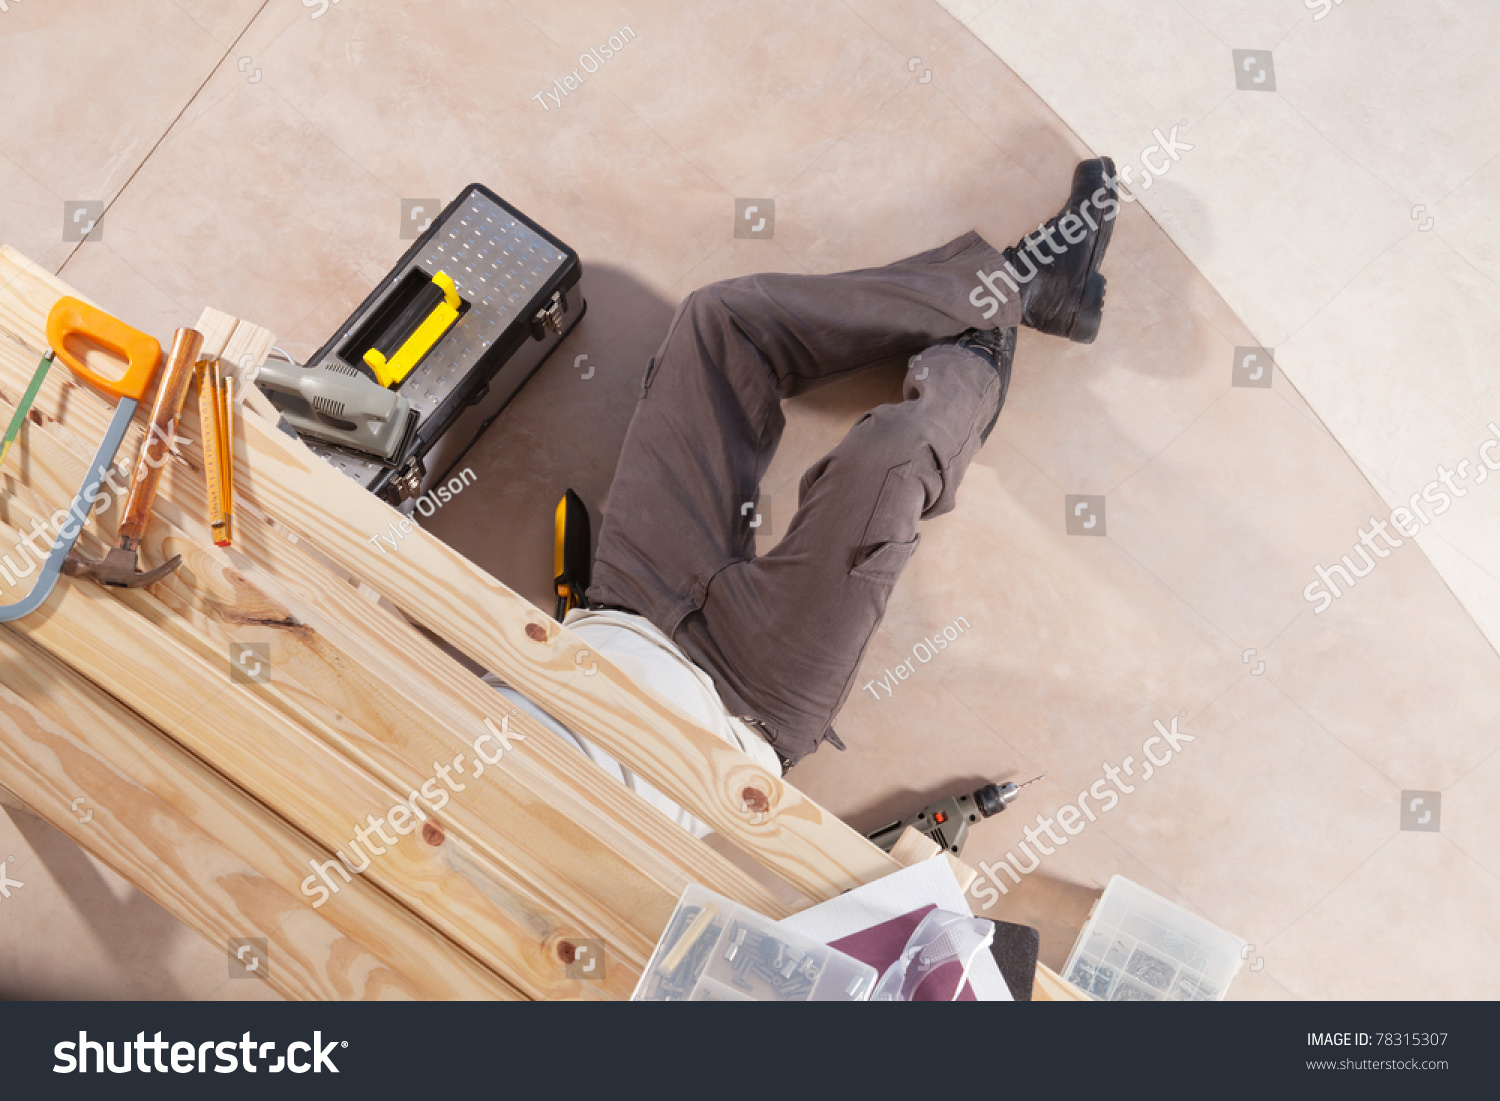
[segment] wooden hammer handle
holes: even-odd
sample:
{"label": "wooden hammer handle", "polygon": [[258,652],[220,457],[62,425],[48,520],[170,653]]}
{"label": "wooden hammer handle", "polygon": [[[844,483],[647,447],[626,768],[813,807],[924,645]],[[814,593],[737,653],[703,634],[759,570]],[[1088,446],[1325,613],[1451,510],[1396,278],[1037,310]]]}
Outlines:
{"label": "wooden hammer handle", "polygon": [[173,441],[203,338],[201,333],[192,329],[177,329],[167,366],[157,393],[148,430],[132,480],[117,544],[122,549],[136,551],[147,527],[164,466]]}

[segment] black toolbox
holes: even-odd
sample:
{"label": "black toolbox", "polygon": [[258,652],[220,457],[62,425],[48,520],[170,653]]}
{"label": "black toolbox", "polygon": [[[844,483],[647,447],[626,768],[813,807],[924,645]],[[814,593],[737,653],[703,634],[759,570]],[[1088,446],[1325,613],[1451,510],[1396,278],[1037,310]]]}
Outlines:
{"label": "black toolbox", "polygon": [[384,280],[309,361],[309,366],[333,365],[374,375],[361,359],[369,347],[380,343],[382,322],[409,313],[401,298],[442,271],[451,278],[465,305],[460,316],[394,389],[411,403],[415,424],[398,454],[388,463],[309,439],[304,442],[340,470],[395,506],[416,499],[447,477],[477,439],[583,315],[587,307],[581,291],[581,265],[577,253],[483,185],[471,184],[440,213]]}

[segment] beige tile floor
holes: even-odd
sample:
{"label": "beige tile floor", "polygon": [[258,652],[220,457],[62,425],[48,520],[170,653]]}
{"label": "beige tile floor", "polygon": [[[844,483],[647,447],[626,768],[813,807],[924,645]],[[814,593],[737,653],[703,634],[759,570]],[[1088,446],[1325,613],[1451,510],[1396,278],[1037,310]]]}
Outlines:
{"label": "beige tile floor", "polygon": [[[1473,452],[1500,420],[1500,375],[1493,367],[1500,332],[1500,235],[1492,214],[1500,197],[1500,73],[1491,62],[1500,40],[1500,7],[1488,0],[1442,0],[1436,3],[1251,0],[1141,0],[1129,4],[1076,0],[942,0],[1092,146],[1113,149],[1140,182],[1142,152],[1175,125],[1187,146],[1164,175],[1137,190],[1140,200],[1276,359],[1391,507]],[[1500,494],[1478,485],[1417,539],[1490,640],[1500,647]],[[1256,51],[1272,74],[1264,92],[1236,89],[1233,52]]]}
{"label": "beige tile floor", "polygon": [[[211,304],[270,326],[293,353],[311,353],[398,256],[402,197],[449,197],[470,180],[484,181],[580,251],[588,273],[589,315],[468,458],[483,487],[434,517],[434,530],[534,601],[548,600],[551,507],[567,485],[602,505],[642,369],[679,297],[707,281],[760,270],[829,271],[889,260],[971,228],[1005,244],[1053,212],[1085,147],[1037,94],[934,0],[569,3],[343,2],[322,14],[292,0],[214,4],[59,0],[0,13],[0,90],[21,122],[0,132],[0,234],[133,322],[164,336]],[[1178,757],[1045,861],[988,912],[1041,928],[1044,960],[1059,967],[1103,884],[1121,873],[1253,941],[1257,963],[1230,990],[1237,998],[1490,997],[1500,984],[1494,914],[1500,894],[1500,815],[1489,796],[1500,762],[1500,659],[1419,546],[1404,546],[1320,617],[1300,597],[1314,567],[1344,553],[1381,502],[1377,491],[1279,370],[1269,391],[1230,386],[1232,349],[1258,341],[1141,206],[1129,206],[1108,259],[1109,311],[1098,343],[1085,348],[1023,332],[1009,406],[966,479],[956,512],[933,522],[869,652],[861,685],[961,615],[968,632],[885,698],[857,690],[838,724],[850,751],[816,754],[792,778],[855,826],[871,828],[936,796],[986,780],[1048,775],[1006,813],[976,826],[965,859],[992,863],[1017,846],[1037,813],[1053,814],[1175,716],[1191,736]],[[224,957],[36,819],[0,813],[0,857],[25,885],[0,903],[0,997],[266,997],[261,984],[228,979]],[[788,435],[766,479],[772,540],[790,521],[797,478],[871,405],[900,396],[896,367],[874,370],[788,402]],[[623,24],[637,37],[559,106],[546,110],[532,98]],[[1216,79],[1187,65],[1171,87],[1143,58],[1118,98],[1151,106]],[[1401,832],[1397,813],[1404,788],[1443,792],[1441,833]],[[775,239],[733,240],[735,197],[775,197]],[[61,242],[64,201],[106,200],[101,240]],[[1066,535],[1065,495],[1105,495],[1105,538]],[[1209,6],[1228,28],[1276,11],[1264,5]],[[1167,15],[1145,9],[1116,39],[1124,50]],[[1068,48],[1065,32],[1037,30],[1027,56]],[[149,65],[110,65],[120,42],[138,42]],[[585,353],[598,370],[586,382],[572,364]]]}

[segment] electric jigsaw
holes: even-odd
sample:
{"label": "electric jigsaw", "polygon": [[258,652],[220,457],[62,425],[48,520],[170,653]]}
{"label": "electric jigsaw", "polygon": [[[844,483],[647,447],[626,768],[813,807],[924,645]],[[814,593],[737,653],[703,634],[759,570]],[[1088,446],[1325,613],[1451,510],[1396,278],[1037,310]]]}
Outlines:
{"label": "electric jigsaw", "polygon": [[401,393],[384,387],[354,366],[333,361],[309,368],[269,359],[261,368],[255,380],[268,393],[277,395],[273,403],[298,435],[359,453],[390,464],[401,451],[412,427],[413,413],[410,403]]}

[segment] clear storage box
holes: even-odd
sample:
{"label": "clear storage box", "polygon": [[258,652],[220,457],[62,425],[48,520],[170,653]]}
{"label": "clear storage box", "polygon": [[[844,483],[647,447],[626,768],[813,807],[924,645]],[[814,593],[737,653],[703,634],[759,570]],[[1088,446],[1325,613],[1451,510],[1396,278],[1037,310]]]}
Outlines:
{"label": "clear storage box", "polygon": [[1067,980],[1098,1001],[1222,1000],[1242,964],[1247,942],[1118,875],[1112,877],[1076,941],[1063,973]]}
{"label": "clear storage box", "polygon": [[776,922],[696,884],[688,886],[631,999],[635,1001],[863,1001],[871,997],[878,975],[874,968],[804,936],[785,931]]}

